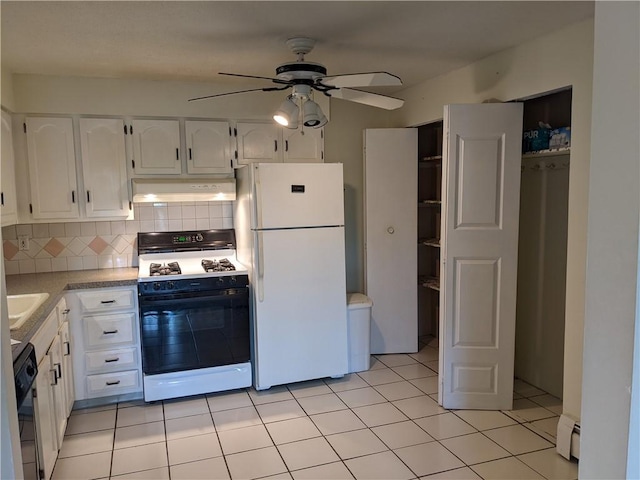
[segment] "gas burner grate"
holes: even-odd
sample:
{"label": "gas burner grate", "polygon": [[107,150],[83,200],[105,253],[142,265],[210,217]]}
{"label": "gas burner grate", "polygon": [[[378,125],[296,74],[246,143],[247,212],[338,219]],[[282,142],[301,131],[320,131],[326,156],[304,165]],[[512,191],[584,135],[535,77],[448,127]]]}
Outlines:
{"label": "gas burner grate", "polygon": [[214,260],[202,259],[201,264],[206,273],[215,272],[235,271],[235,266],[226,258],[218,260]]}
{"label": "gas burner grate", "polygon": [[157,263],[150,263],[150,275],[153,276],[178,275],[182,274],[178,262],[170,262],[164,265]]}

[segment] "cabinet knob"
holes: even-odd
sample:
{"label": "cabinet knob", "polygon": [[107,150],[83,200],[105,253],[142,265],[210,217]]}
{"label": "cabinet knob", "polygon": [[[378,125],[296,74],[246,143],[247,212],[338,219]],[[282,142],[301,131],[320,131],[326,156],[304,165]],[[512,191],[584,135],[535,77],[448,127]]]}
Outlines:
{"label": "cabinet knob", "polygon": [[387,228],[387,232],[390,234],[394,234],[395,231],[393,227],[392,228],[391,226]]}

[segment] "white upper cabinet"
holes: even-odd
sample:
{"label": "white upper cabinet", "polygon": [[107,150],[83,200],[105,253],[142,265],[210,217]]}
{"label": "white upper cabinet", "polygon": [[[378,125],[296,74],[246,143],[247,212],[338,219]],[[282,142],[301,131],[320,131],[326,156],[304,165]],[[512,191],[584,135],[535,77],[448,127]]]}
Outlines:
{"label": "white upper cabinet", "polygon": [[178,120],[133,120],[131,126],[133,141],[133,153],[134,165],[133,170],[135,174],[181,174],[180,147],[180,129]]}
{"label": "white upper cabinet", "polygon": [[14,153],[13,146],[11,115],[3,111],[1,118],[1,141],[0,192],[0,216],[2,226],[11,225],[17,223],[17,204],[16,199]]}
{"label": "white upper cabinet", "polygon": [[282,129],[283,141],[283,161],[286,163],[296,163],[319,162],[323,162],[323,129],[318,129],[307,128],[303,129]]}
{"label": "white upper cabinet", "polygon": [[220,121],[186,121],[185,122],[185,130],[187,153],[187,174],[228,174],[233,172],[232,162],[231,131],[228,122]]}
{"label": "white upper cabinet", "polygon": [[287,162],[294,163],[323,162],[323,129],[317,129],[286,129],[272,123],[246,123],[238,122],[237,130],[238,165],[261,162]]}
{"label": "white upper cabinet", "polygon": [[87,217],[108,217],[127,216],[129,212],[124,133],[124,122],[120,119],[90,119],[82,118],[79,122],[80,140],[81,146],[86,212]]}
{"label": "white upper cabinet", "polygon": [[254,163],[281,162],[278,141],[279,128],[275,125],[270,123],[237,123],[237,139],[238,163],[242,165],[247,164]]}
{"label": "white upper cabinet", "polygon": [[27,151],[32,214],[34,219],[46,219],[79,218],[77,183],[75,165],[75,154],[73,136],[73,127],[71,118],[58,118],[28,117],[25,121],[26,125]]}

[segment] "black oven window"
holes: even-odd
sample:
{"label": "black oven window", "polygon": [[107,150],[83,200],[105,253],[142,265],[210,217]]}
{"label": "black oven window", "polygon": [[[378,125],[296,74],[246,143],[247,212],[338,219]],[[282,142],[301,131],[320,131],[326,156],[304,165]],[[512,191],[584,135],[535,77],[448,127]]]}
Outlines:
{"label": "black oven window", "polygon": [[147,375],[227,365],[250,361],[249,322],[248,304],[246,300],[239,299],[211,302],[203,299],[195,304],[166,306],[154,305],[141,306],[141,328],[143,363],[143,371]]}

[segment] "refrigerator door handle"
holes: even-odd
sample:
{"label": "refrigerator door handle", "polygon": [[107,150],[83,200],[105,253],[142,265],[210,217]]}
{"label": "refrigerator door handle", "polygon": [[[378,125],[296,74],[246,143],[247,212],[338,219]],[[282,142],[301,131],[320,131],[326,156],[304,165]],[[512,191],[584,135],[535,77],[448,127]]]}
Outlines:
{"label": "refrigerator door handle", "polygon": [[262,202],[262,189],[259,174],[259,169],[257,165],[254,168],[255,194],[255,202],[254,202],[256,214],[256,228],[261,229],[262,227],[262,210],[261,206]]}
{"label": "refrigerator door handle", "polygon": [[257,282],[258,298],[260,302],[264,302],[264,256],[263,245],[262,232],[257,232],[257,253],[258,257],[257,262]]}

